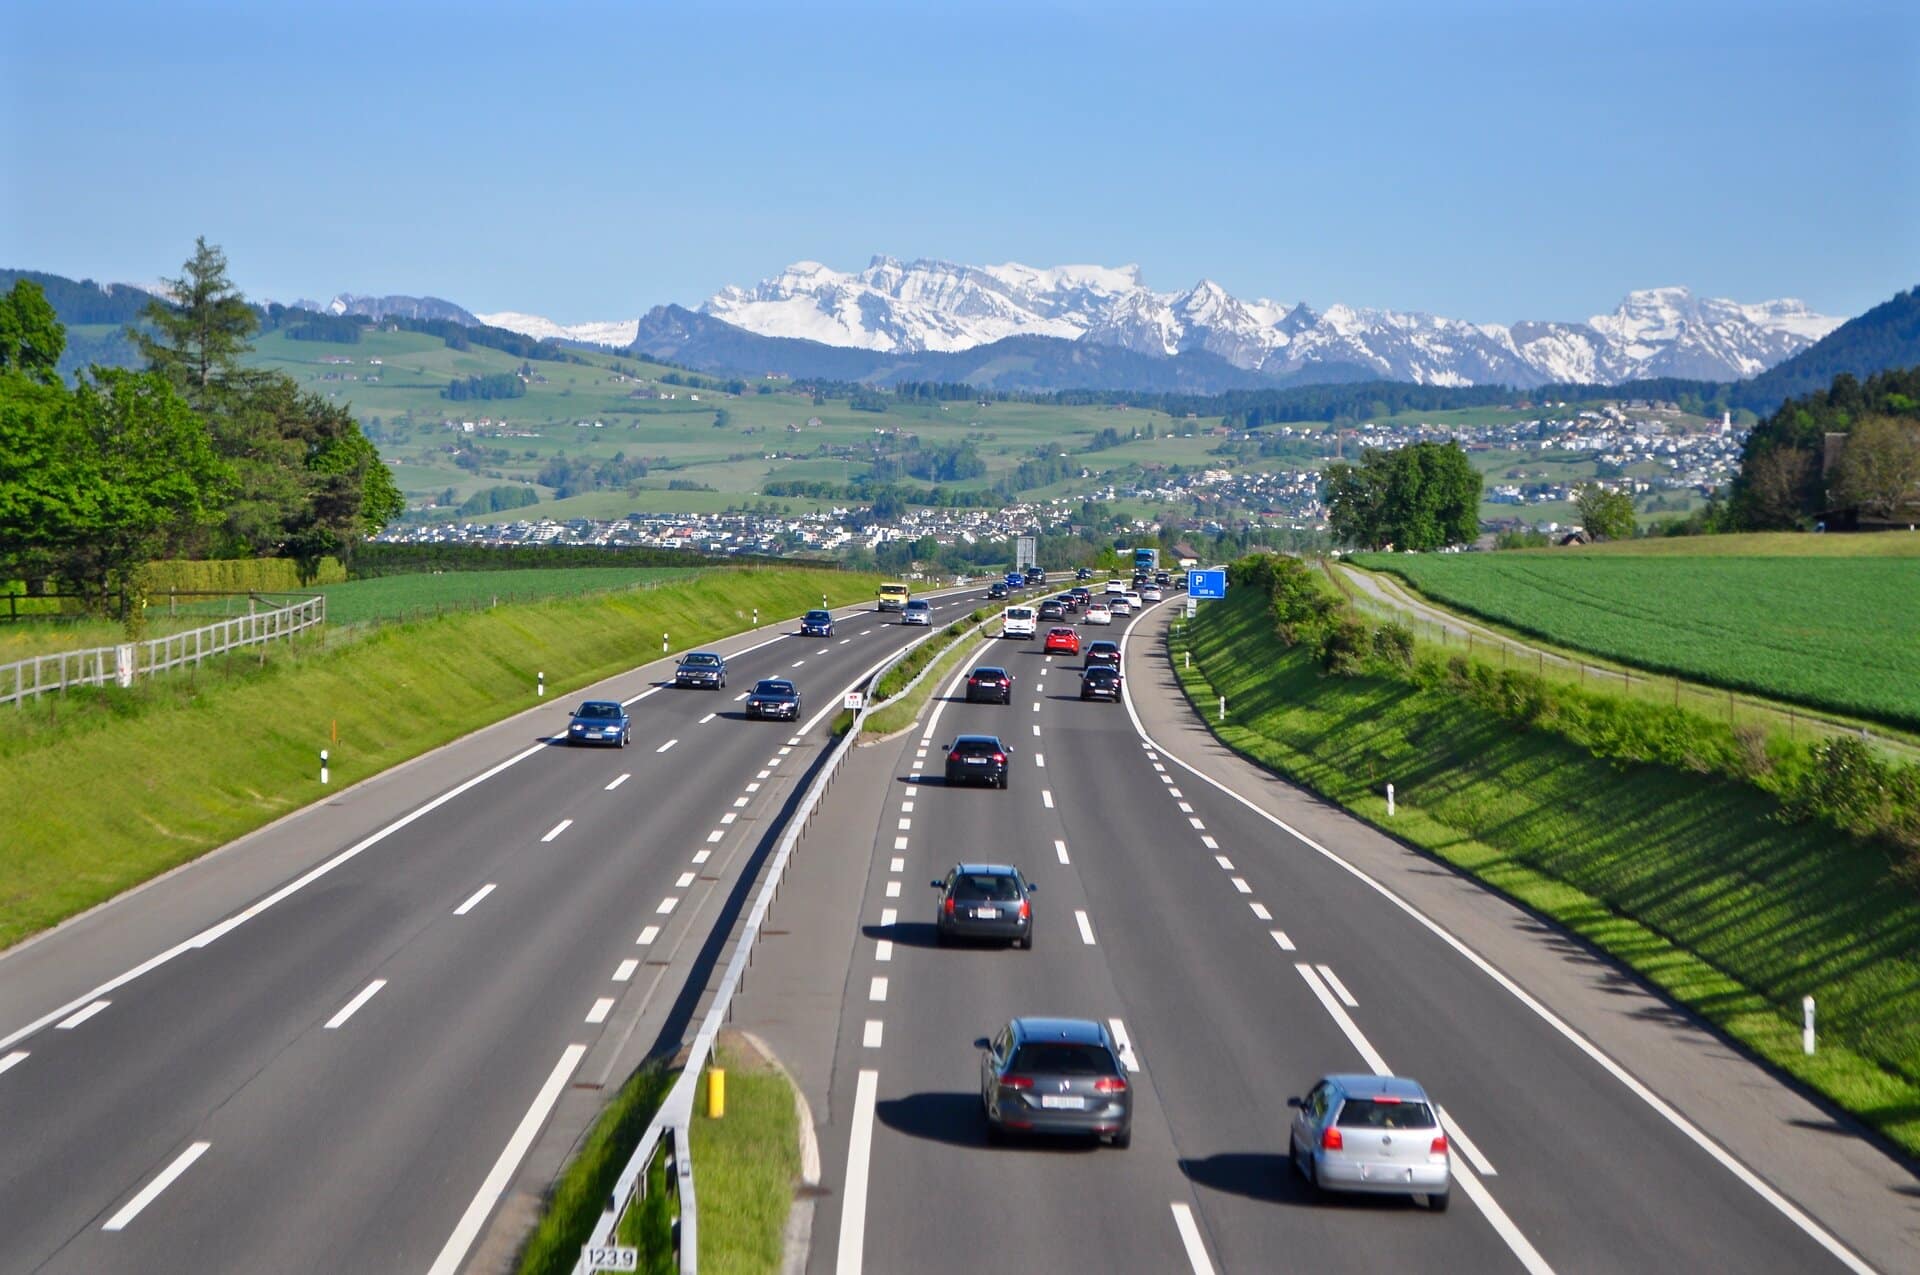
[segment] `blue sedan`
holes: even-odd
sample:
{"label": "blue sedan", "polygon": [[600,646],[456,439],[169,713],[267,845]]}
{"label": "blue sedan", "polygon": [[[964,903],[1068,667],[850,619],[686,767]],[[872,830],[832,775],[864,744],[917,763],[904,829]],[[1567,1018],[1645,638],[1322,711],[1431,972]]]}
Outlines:
{"label": "blue sedan", "polygon": [[630,718],[624,706],[617,701],[586,701],[574,712],[565,738],[570,745],[585,744],[612,745],[625,748],[630,743],[631,735]]}

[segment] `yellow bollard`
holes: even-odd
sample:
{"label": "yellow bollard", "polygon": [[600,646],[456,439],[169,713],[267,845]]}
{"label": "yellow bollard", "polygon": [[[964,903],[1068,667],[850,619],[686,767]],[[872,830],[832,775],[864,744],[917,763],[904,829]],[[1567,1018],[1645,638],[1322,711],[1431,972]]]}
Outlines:
{"label": "yellow bollard", "polygon": [[722,1068],[710,1067],[708,1073],[708,1116],[712,1119],[721,1119],[725,1113],[726,1073]]}

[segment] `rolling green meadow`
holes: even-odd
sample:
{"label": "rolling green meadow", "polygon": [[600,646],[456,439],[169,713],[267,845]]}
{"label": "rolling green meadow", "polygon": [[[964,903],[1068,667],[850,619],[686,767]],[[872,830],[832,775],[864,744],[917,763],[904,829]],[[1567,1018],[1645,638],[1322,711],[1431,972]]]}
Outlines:
{"label": "rolling green meadow", "polygon": [[1920,727],[1920,535],[1886,533],[1868,536],[1810,535],[1683,537],[1580,548],[1449,555],[1359,555],[1358,564],[1396,575],[1435,601],[1551,643],[1650,670],[1905,727]]}

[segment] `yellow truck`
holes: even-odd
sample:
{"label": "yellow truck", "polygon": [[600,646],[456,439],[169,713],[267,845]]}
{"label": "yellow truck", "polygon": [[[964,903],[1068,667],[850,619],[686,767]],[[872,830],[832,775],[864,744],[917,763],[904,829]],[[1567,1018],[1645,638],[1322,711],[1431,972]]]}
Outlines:
{"label": "yellow truck", "polygon": [[891,611],[904,611],[910,595],[909,586],[905,583],[882,583],[878,590],[878,610],[882,612]]}

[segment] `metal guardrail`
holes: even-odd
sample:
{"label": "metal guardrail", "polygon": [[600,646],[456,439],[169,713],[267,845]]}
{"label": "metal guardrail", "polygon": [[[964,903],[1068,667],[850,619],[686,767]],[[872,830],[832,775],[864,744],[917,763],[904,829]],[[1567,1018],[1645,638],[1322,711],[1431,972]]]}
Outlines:
{"label": "metal guardrail", "polygon": [[23,705],[27,699],[76,686],[131,685],[135,679],[200,662],[228,651],[284,638],[326,622],[326,599],[322,594],[283,607],[249,614],[175,634],[128,643],[32,657],[0,666],[0,703]]}

